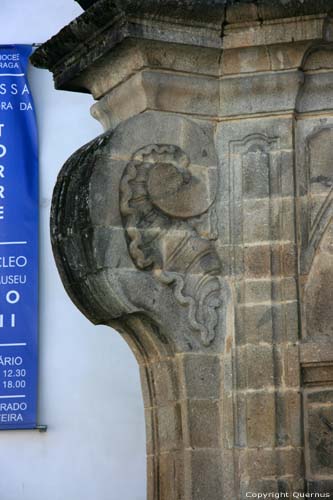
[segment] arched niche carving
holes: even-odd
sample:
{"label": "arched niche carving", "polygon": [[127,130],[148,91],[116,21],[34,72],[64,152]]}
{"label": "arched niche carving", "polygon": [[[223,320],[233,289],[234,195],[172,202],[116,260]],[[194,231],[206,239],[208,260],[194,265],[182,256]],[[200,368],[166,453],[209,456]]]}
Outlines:
{"label": "arched niche carving", "polygon": [[333,95],[331,86],[328,82],[333,66],[333,44],[329,42],[314,42],[308,49],[304,55],[301,68],[304,74],[304,82],[297,97],[296,108],[299,117],[296,126],[297,184],[299,231],[300,249],[300,268],[301,274],[307,274],[311,267],[317,249],[333,213],[333,173],[331,160],[333,152],[333,124],[327,113],[332,107],[332,101]]}
{"label": "arched niche carving", "polygon": [[333,44],[330,42],[317,42],[312,43],[305,53],[300,68],[304,75],[304,79],[296,100],[296,111],[299,113],[305,113],[317,111],[326,111],[332,98],[332,89],[330,83],[330,72],[333,66]]}

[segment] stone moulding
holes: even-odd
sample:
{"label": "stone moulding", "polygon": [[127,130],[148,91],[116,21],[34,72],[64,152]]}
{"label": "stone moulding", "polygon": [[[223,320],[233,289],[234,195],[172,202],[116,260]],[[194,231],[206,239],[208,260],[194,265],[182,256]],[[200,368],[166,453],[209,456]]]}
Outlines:
{"label": "stone moulding", "polygon": [[54,193],[51,220],[51,234],[55,258],[65,287],[75,304],[91,321],[115,327],[129,344],[139,363],[145,404],[149,500],[244,500],[249,493],[333,492],[332,438],[328,424],[333,420],[332,352],[332,227],[333,33],[331,0],[185,1],[101,1],[81,3],[88,10],[33,54],[33,64],[52,70],[57,88],[91,93],[96,100],[90,113],[101,122],[106,132],[72,155],[61,170]]}

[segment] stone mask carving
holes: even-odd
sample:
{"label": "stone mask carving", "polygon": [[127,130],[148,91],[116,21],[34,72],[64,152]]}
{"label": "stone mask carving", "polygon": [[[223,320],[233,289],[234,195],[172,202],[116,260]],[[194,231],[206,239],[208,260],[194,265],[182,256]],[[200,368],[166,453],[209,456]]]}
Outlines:
{"label": "stone mask carving", "polygon": [[221,270],[221,265],[212,240],[201,235],[197,219],[211,209],[216,193],[216,170],[191,165],[188,157],[179,147],[172,145],[150,145],[137,151],[125,169],[120,186],[120,209],[126,233],[129,252],[133,261],[138,268],[144,270],[151,270],[162,283],[173,287],[175,297],[180,304],[189,308],[189,320],[193,329],[200,331],[203,344],[208,346],[215,337],[215,328],[218,322],[217,309],[221,304],[219,275]]}

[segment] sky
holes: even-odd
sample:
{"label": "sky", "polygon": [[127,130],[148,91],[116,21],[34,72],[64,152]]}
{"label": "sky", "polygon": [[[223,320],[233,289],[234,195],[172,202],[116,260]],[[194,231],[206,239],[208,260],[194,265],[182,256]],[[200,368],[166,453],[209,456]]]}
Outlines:
{"label": "sky", "polygon": [[83,12],[82,8],[73,0],[1,0],[0,23],[1,21],[0,40],[0,44],[9,44],[20,43],[24,44],[37,43],[42,43],[58,32],[61,28]]}

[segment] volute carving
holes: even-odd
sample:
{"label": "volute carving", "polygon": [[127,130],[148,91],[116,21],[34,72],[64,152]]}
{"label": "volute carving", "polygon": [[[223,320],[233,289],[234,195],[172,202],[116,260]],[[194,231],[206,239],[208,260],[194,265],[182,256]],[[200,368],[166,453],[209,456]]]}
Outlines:
{"label": "volute carving", "polygon": [[180,147],[173,145],[155,144],[140,149],[134,153],[123,174],[120,186],[120,210],[126,234],[129,253],[136,267],[144,271],[150,270],[159,281],[172,288],[175,297],[179,304],[188,308],[188,316],[191,327],[200,333],[203,344],[207,346],[214,340],[218,320],[217,309],[221,304],[221,288],[218,276],[221,270],[221,264],[212,240],[215,236],[213,230],[202,232],[200,217],[207,212],[210,222],[214,219],[213,203],[216,195],[216,169],[199,167],[190,164],[190,160]]}
{"label": "volute carving", "polygon": [[52,224],[53,247],[64,284],[75,303],[94,322],[115,327],[128,342],[140,365],[146,419],[148,500],[222,500],[243,499],[251,492],[266,492],[274,496],[333,491],[332,431],[333,399],[332,297],[333,185],[332,175],[333,133],[333,57],[332,0],[221,0],[125,0],[99,0],[74,22],[36,51],[34,61],[53,71],[57,88],[90,92],[97,100],[91,112],[104,126],[106,133],[73,155],[60,174],[53,199]]}

